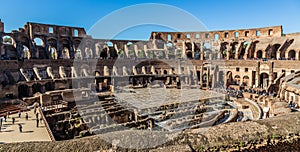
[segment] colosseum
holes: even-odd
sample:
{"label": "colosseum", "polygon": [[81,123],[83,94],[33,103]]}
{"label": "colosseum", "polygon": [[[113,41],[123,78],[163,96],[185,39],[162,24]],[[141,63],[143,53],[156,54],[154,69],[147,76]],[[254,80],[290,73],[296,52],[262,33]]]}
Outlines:
{"label": "colosseum", "polygon": [[[4,23],[0,21],[0,52],[1,56],[0,65],[0,116],[4,118],[1,131],[0,143],[5,143],[31,141],[62,141],[89,136],[93,136],[129,130],[145,130],[169,132],[176,131],[189,131],[209,127],[229,125],[239,121],[245,121],[241,125],[267,121],[297,111],[300,100],[299,80],[300,48],[300,33],[284,34],[282,26],[232,30],[188,32],[152,32],[148,41],[132,40],[116,40],[96,39],[86,33],[84,28],[28,22],[23,27],[8,33],[4,32]],[[16,126],[8,125],[10,121],[9,115],[15,118],[19,124],[20,132],[29,131],[36,126],[37,130],[33,130],[32,140],[23,135],[15,133]],[[30,123],[23,119],[24,115],[34,118]],[[20,136],[15,139],[7,140],[12,136]]]}

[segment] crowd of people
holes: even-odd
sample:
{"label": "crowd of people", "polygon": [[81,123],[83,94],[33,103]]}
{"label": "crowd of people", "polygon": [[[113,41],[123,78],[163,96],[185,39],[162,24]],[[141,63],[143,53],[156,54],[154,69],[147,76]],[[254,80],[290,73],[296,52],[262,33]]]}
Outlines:
{"label": "crowd of people", "polygon": [[[10,125],[15,125],[16,119],[16,117],[12,116],[11,112],[6,112],[6,114],[2,117],[0,117],[0,133],[3,130],[4,122],[7,126],[8,124],[9,120],[11,123]],[[39,116],[39,112],[37,110],[37,106],[34,106],[34,111],[36,123],[36,127],[38,128],[39,127],[39,123],[42,123],[42,117]],[[22,116],[22,111],[20,109],[17,114],[18,121],[20,121],[20,119],[24,118],[27,121],[29,121],[29,116],[27,111],[25,111],[23,113],[25,112],[25,116],[23,118]],[[22,133],[23,131],[23,125],[26,125],[22,123],[18,123],[17,126],[18,124],[19,132]]]}

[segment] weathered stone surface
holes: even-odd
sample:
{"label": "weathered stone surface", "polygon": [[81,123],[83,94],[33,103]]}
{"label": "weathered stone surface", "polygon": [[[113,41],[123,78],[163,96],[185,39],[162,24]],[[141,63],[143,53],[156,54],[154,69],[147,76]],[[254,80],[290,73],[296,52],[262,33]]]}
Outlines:
{"label": "weathered stone surface", "polygon": [[[215,149],[224,150],[246,150],[248,151],[272,149],[277,151],[280,149],[284,149],[284,151],[295,150],[300,146],[298,141],[299,137],[300,128],[299,124],[300,120],[300,113],[294,113],[292,114],[284,115],[267,119],[251,122],[244,122],[224,124],[205,129],[187,130],[181,133],[180,133],[169,141],[152,149],[141,149],[134,147],[130,149],[114,146],[107,141],[107,139],[127,140],[130,134],[133,140],[135,136],[138,139],[142,136],[161,139],[165,135],[158,132],[140,131],[133,131],[117,132],[72,140],[55,142],[34,142],[24,143],[6,144],[0,145],[0,151],[103,151],[105,150],[122,151],[191,151],[191,147],[195,150],[217,150]],[[132,141],[138,144],[154,144],[146,142],[153,141],[149,138],[149,140],[140,140]]]}

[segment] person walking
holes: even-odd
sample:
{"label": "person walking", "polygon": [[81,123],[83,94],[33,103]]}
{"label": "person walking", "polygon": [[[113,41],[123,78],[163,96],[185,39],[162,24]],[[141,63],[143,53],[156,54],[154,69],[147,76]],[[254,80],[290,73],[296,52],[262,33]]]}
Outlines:
{"label": "person walking", "polygon": [[20,124],[18,124],[19,128],[19,132],[22,133],[22,125]]}
{"label": "person walking", "polygon": [[40,118],[39,117],[39,113],[38,112],[34,113],[36,114],[36,119]]}
{"label": "person walking", "polygon": [[15,118],[13,116],[12,118],[12,124],[16,123],[15,122]]}
{"label": "person walking", "polygon": [[28,120],[28,113],[26,111],[25,116],[26,120]]}
{"label": "person walking", "polygon": [[4,118],[4,122],[6,122],[7,116],[5,115],[2,117]]}
{"label": "person walking", "polygon": [[18,117],[21,118],[21,111],[19,109],[18,113]]}
{"label": "person walking", "polygon": [[38,129],[39,125],[39,119],[37,117],[36,122],[36,126]]}

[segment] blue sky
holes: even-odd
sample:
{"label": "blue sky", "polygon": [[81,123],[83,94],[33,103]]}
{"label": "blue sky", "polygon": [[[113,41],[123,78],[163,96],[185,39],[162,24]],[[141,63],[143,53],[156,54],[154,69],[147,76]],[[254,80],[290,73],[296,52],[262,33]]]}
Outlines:
{"label": "blue sky", "polygon": [[[148,0],[135,1],[119,0],[104,1],[98,0],[53,0],[49,1],[27,0],[7,0],[1,2],[0,17],[5,24],[5,31],[8,32],[23,26],[27,21],[63,25],[83,27],[88,31],[98,21],[105,16],[117,10],[130,5],[145,3],[160,3],[175,6],[188,12],[197,18],[206,26],[208,30],[239,29],[257,27],[262,27],[276,25],[283,25],[284,33],[300,32],[300,0],[224,0],[156,0],[152,1]],[[170,29],[162,26],[144,25],[145,26],[128,29],[122,32],[115,37],[117,39],[148,39],[151,31],[169,31]],[[179,17],[175,16],[169,19],[176,21]],[[188,24],[178,21],[178,24]],[[119,22],[127,22],[120,19]],[[97,37],[98,38],[102,38],[101,36]]]}

